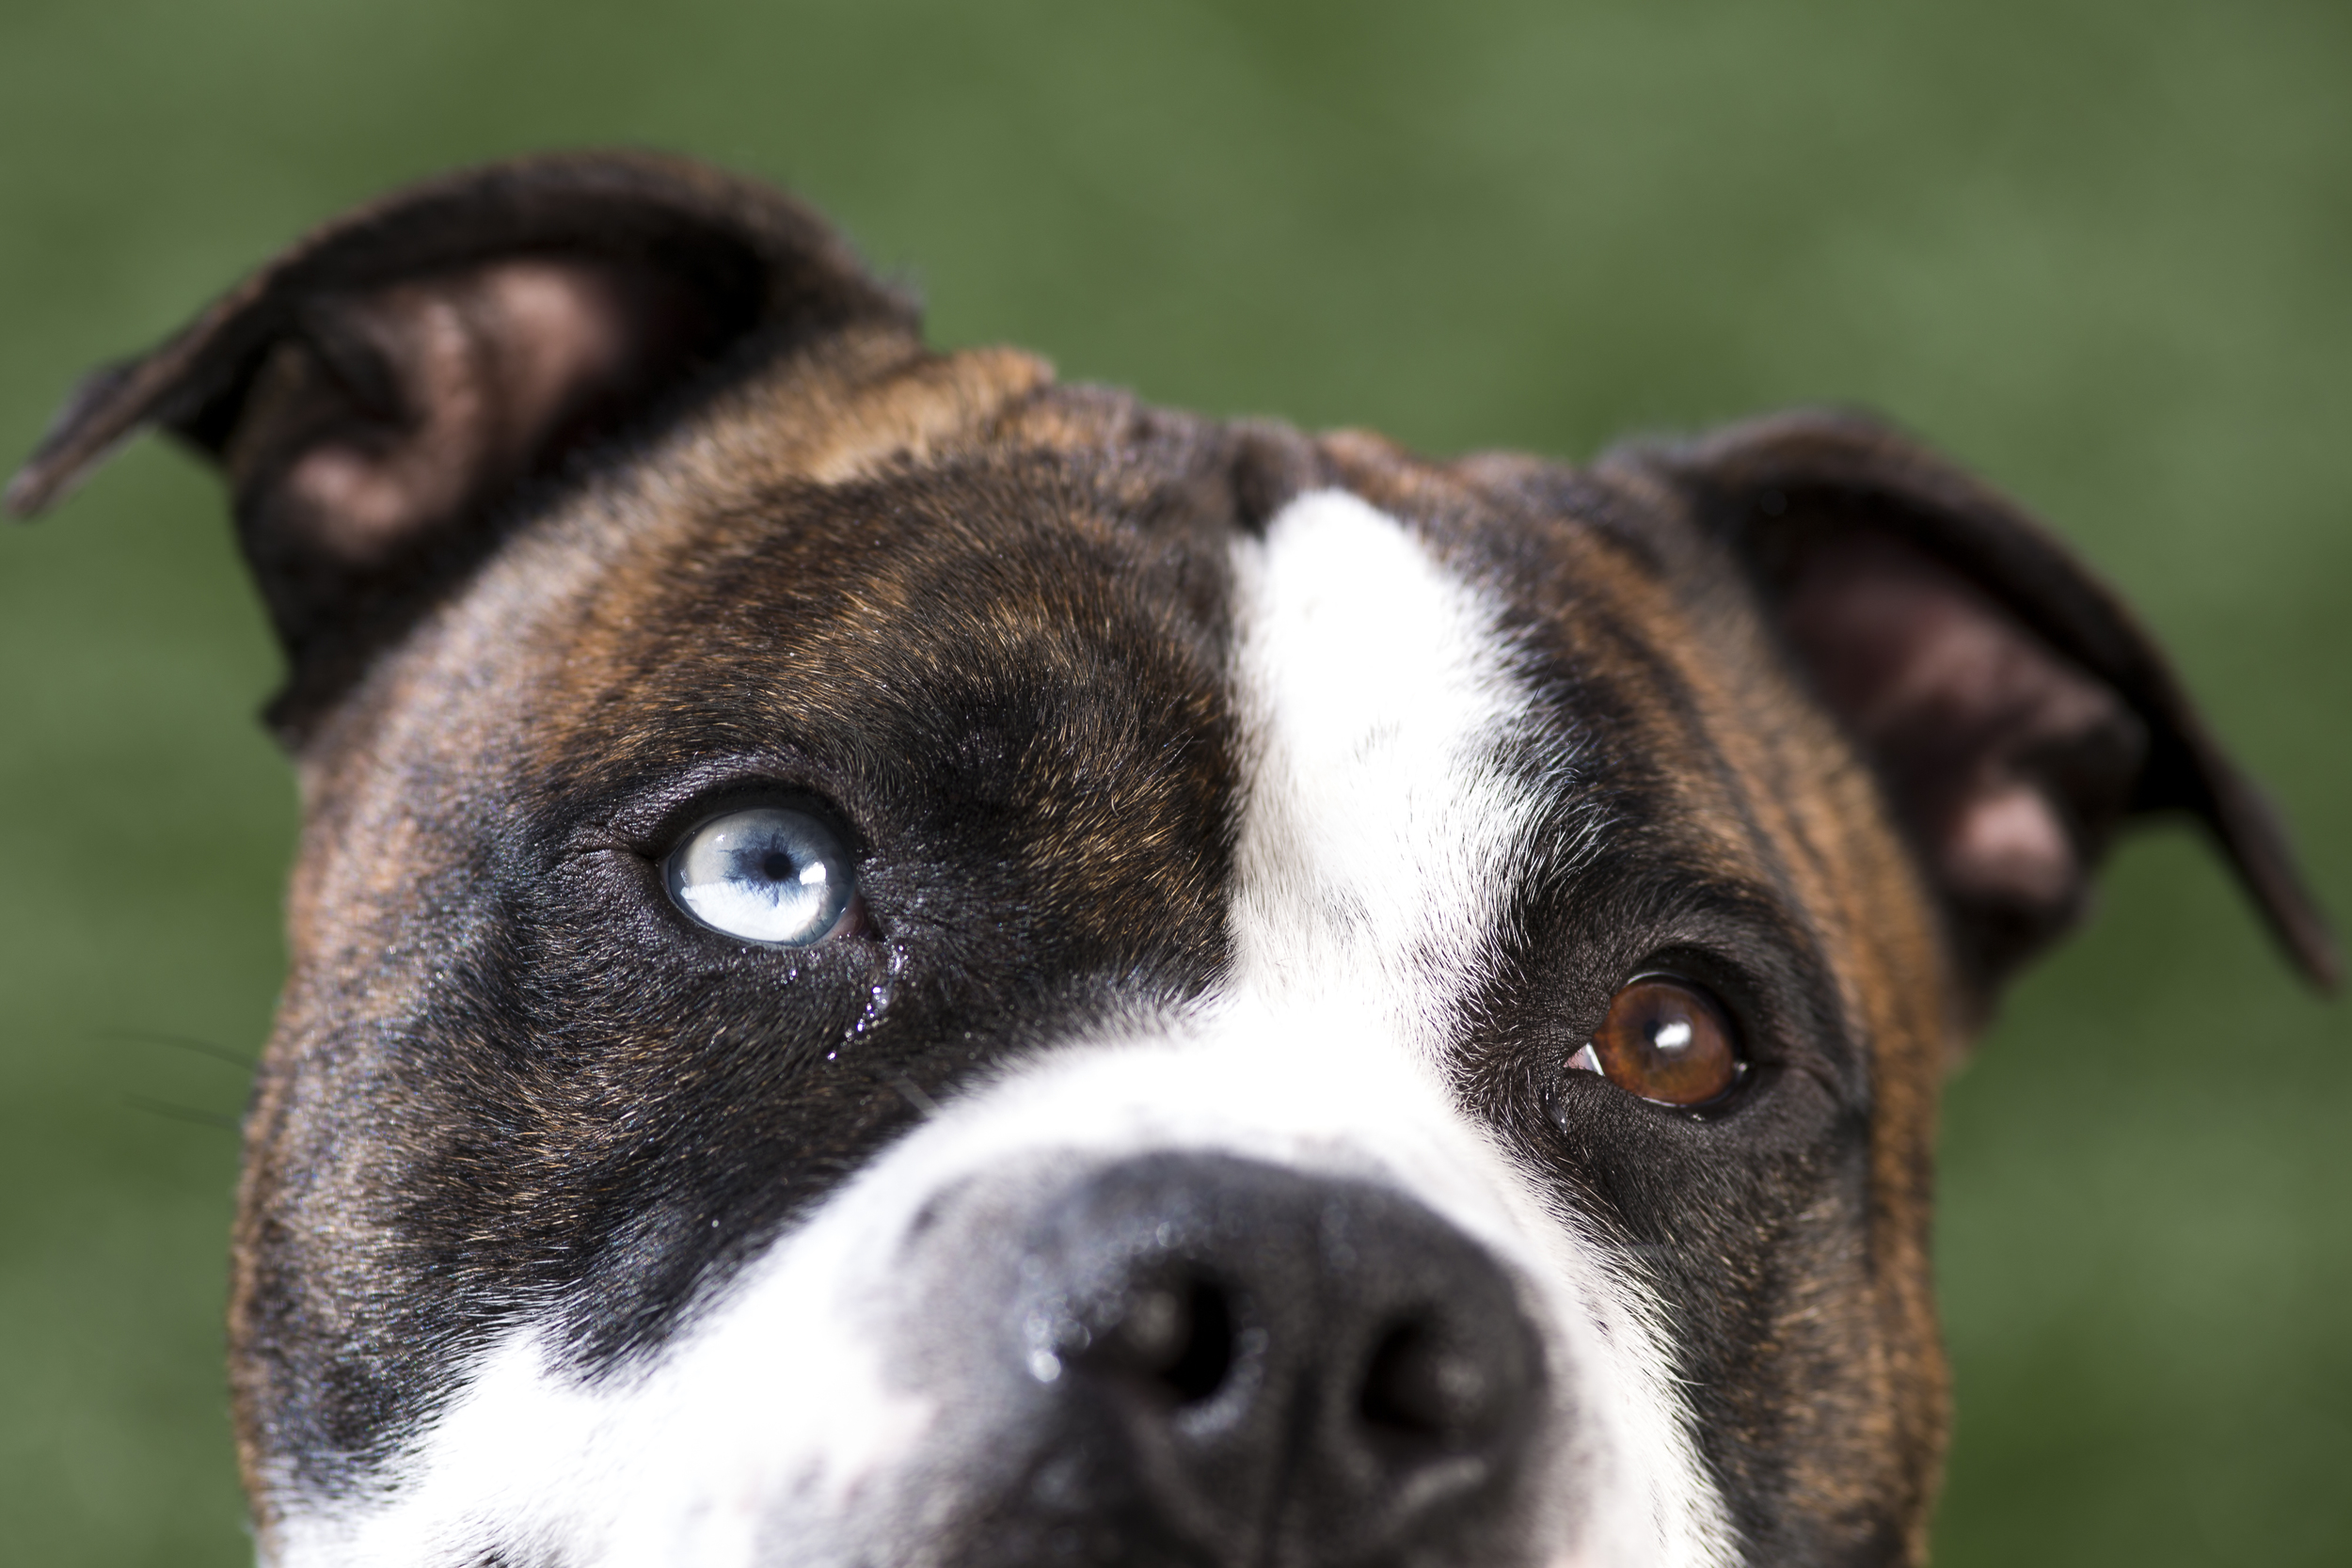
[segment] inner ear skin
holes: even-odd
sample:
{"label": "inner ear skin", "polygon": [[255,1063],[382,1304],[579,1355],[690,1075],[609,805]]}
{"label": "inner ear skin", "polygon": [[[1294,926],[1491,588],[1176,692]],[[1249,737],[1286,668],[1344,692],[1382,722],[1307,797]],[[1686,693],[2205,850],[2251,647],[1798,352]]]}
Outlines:
{"label": "inner ear skin", "polygon": [[2080,916],[2090,867],[2127,809],[2148,744],[2145,726],[2110,690],[2062,657],[1970,583],[1922,552],[1887,536],[1854,531],[1812,547],[1796,568],[1782,608],[1782,625],[1828,703],[1883,768],[1892,796],[1936,878],[1960,912],[1974,968],[1983,979],[1994,979]]}
{"label": "inner ear skin", "polygon": [[652,269],[580,257],[525,256],[311,300],[262,363],[224,451],[247,548],[281,631],[297,653],[366,619],[372,602],[397,596],[404,578],[428,576],[421,563],[463,544],[483,554],[500,532],[481,514],[532,475],[547,473],[630,406],[682,374],[715,338],[720,325],[684,287]]}
{"label": "inner ear skin", "polygon": [[304,331],[277,344],[250,392],[245,419],[225,455],[239,488],[247,495],[276,483],[282,505],[316,522],[310,545],[355,565],[381,565],[420,522],[453,518],[469,500],[521,479],[566,423],[641,379],[645,360],[665,357],[649,337],[668,337],[649,316],[667,312],[646,280],[610,264],[527,258],[320,301],[305,313]]}

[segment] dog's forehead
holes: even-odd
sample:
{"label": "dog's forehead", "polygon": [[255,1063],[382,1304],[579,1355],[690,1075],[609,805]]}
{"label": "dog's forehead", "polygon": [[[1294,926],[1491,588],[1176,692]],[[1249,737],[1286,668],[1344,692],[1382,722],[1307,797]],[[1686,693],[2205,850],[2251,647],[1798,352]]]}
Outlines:
{"label": "dog's forehead", "polygon": [[[937,361],[849,395],[821,378],[755,388],[669,449],[592,485],[514,545],[356,703],[349,745],[321,748],[338,812],[373,796],[418,825],[437,799],[477,828],[481,802],[558,791],[576,801],[706,769],[714,758],[898,780],[907,808],[999,803],[1027,819],[1036,851],[1166,898],[1198,898],[1230,829],[1242,738],[1236,730],[1233,573],[1281,504],[1316,487],[1346,490],[1395,523],[1438,573],[1465,585],[1550,723],[1594,739],[1561,784],[1642,802],[1653,839],[1739,881],[1777,883],[1806,908],[1834,893],[1821,847],[1851,826],[1811,779],[1838,744],[1790,692],[1736,594],[1693,601],[1690,570],[1663,567],[1644,531],[1692,548],[1665,512],[1538,463],[1424,464],[1368,436],[1306,437],[1155,412],[1115,394],[1048,387],[1025,357],[982,354]],[[1406,647],[1425,631],[1401,604],[1393,634]],[[1785,711],[1777,727],[1746,722],[1766,708]]]}

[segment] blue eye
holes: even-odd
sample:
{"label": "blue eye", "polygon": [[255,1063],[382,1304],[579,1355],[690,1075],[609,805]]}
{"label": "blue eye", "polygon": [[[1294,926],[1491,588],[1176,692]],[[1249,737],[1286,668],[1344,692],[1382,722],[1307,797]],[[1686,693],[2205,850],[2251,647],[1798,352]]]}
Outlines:
{"label": "blue eye", "polygon": [[856,896],[850,857],[834,833],[810,814],[784,808],[757,808],[728,813],[699,825],[667,859],[664,877],[672,899],[695,921],[731,937],[770,945],[806,946],[821,941],[843,927]]}

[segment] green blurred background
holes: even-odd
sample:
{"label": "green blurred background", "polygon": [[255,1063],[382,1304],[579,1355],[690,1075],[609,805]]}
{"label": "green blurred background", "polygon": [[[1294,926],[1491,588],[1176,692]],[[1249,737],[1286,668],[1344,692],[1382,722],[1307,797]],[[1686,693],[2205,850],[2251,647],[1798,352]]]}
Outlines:
{"label": "green blurred background", "polygon": [[[940,342],[1014,341],[1169,404],[1379,427],[1425,450],[1504,444],[1580,457],[1622,432],[1689,426],[1801,400],[1861,401],[1894,412],[2041,509],[2146,610],[2231,743],[2284,801],[2330,902],[2352,909],[2352,6],[2104,0],[1812,4],[851,4],[260,0],[0,0],[0,447],[22,452],[73,374],[155,338],[300,229],[390,184],[459,162],[543,146],[625,141],[689,150],[790,182],[927,296]],[[267,1027],[292,820],[288,774],[251,720],[276,668],[208,477],[181,454],[143,444],[56,517],[0,540],[0,1558],[46,1564],[229,1564],[247,1558],[224,1415],[219,1322],[242,1069]],[[2352,1562],[2352,1026],[2296,988],[2199,845],[2165,832],[2119,854],[2096,927],[2026,984],[1950,1097],[1939,1251],[1960,1409],[1939,1557],[1947,1564]]]}

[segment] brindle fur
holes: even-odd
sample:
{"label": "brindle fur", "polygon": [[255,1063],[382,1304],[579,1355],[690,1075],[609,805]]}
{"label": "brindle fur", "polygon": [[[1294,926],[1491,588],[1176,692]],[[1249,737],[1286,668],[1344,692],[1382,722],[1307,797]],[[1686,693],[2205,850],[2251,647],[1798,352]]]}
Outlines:
{"label": "brindle fur", "polygon": [[[660,160],[553,160],[447,182],[325,232],[154,356],[82,399],[10,496],[39,505],[136,423],[171,422],[238,468],[244,529],[294,663],[280,716],[303,781],[287,987],[248,1117],[230,1322],[240,1453],[265,1535],[274,1487],[334,1482],[422,1417],[469,1349],[535,1307],[568,1303],[571,1354],[597,1367],[661,1342],[691,1291],[752,1256],[935,1098],[1024,1048],[1217,983],[1241,763],[1224,668],[1226,543],[1311,487],[1342,484],[1400,518],[1502,606],[1572,768],[1548,808],[1567,855],[1516,896],[1509,966],[1458,1022],[1457,1091],[1643,1263],[1665,1301],[1708,1460],[1756,1561],[1920,1561],[1947,1426],[1947,1380],[1931,1298],[1928,1237],[1937,1085],[2013,954],[1977,946],[1886,759],[1823,704],[1821,673],[1781,622],[1787,549],[1820,525],[1896,527],[2013,610],[2028,635],[2118,688],[2173,774],[2125,801],[2205,816],[2315,974],[2332,959],[2275,838],[2138,634],[2029,524],[1883,428],[1833,418],[1751,428],[1698,448],[1630,448],[1584,471],[1510,455],[1428,463],[1372,436],[1208,421],[1055,381],[1026,355],[926,352],[909,312],[789,202]],[[306,309],[469,272],[513,253],[654,271],[653,294],[708,308],[524,430],[367,550],[310,543],[314,515],[272,488],[318,437],[286,390],[330,357],[302,337]],[[860,853],[876,943],[755,953],[672,919],[656,880],[661,847],[736,784],[825,800]],[[1556,1069],[1633,965],[1673,953],[1739,1004],[1764,1089],[1720,1119],[1673,1117]],[[581,216],[635,200],[618,262]],[[2110,824],[2082,822],[2086,865]]]}

